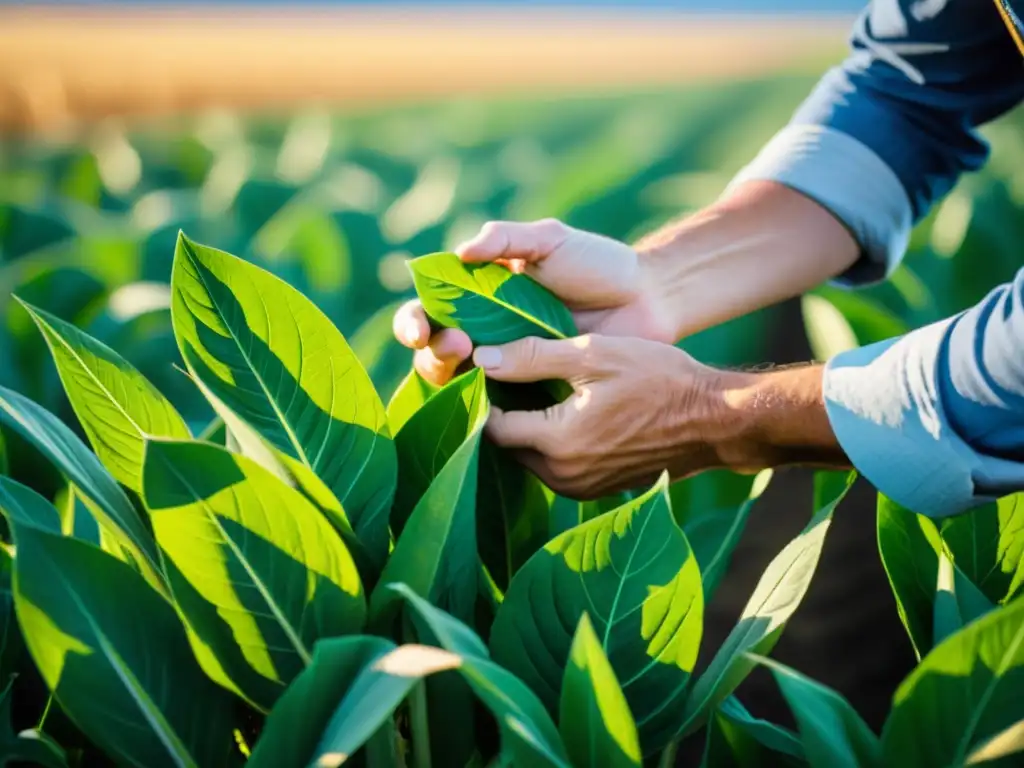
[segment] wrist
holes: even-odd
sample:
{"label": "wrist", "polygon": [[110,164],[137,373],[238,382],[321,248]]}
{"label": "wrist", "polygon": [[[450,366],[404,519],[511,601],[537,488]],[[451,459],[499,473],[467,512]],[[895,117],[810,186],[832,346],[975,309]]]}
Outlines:
{"label": "wrist", "polygon": [[716,413],[709,431],[709,441],[722,467],[741,472],[752,472],[767,468],[794,465],[847,468],[850,464],[831,427],[825,406],[822,388],[823,365],[807,365],[761,373],[718,371],[710,387]]}

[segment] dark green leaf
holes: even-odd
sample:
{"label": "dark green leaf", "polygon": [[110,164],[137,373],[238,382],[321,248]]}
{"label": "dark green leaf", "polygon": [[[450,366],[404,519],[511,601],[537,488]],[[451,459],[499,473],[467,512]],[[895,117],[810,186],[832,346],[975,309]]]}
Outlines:
{"label": "dark green leaf", "polygon": [[311,664],[297,676],[277,702],[267,719],[247,765],[251,768],[278,768],[289,765],[306,765],[312,758],[335,712],[345,701],[359,675],[396,647],[392,641],[367,635],[324,639],[316,644]]}
{"label": "dark green leaf", "polygon": [[210,444],[163,441],[148,441],[144,463],[143,493],[158,542],[165,556],[173,594],[195,641],[194,648],[203,668],[215,680],[266,710],[294,677],[311,662],[314,643],[322,638],[361,631],[365,618],[365,602],[357,570],[339,535],[306,499],[251,460]]}
{"label": "dark green leaf", "polygon": [[502,736],[502,749],[515,765],[566,768],[570,766],[558,732],[543,705],[529,688],[516,676],[489,659],[486,647],[469,627],[431,605],[404,585],[393,585],[392,589],[401,594],[409,606],[418,634],[425,639],[463,658],[458,671],[476,695],[497,719]]}
{"label": "dark green leaf", "polygon": [[48,501],[33,490],[7,477],[0,477],[0,510],[8,520],[12,530],[17,526],[31,526],[58,535],[62,535],[62,521],[57,509]]}
{"label": "dark green leaf", "polygon": [[773,660],[752,655],[751,658],[771,671],[798,723],[800,734],[809,763],[815,768],[869,768],[882,765],[881,745],[878,738],[846,700],[833,690]]}
{"label": "dark green leaf", "polygon": [[[86,541],[102,548],[111,547],[117,547],[116,542],[113,537],[103,532],[72,484],[68,483],[59,493],[54,501],[61,518],[61,529],[64,535]],[[124,559],[122,552],[118,559]]]}
{"label": "dark green leaf", "polygon": [[943,519],[939,525],[942,538],[947,544],[958,568],[994,603],[1008,602],[1021,592],[1024,581],[1024,493],[1012,495],[959,516]]}
{"label": "dark green leaf", "polygon": [[7,451],[6,439],[5,438],[2,430],[0,430],[0,475],[6,475],[10,473]]}
{"label": "dark green leaf", "polygon": [[642,759],[636,726],[622,690],[588,616],[585,612],[581,617],[573,640],[561,690],[559,715],[560,731],[572,764],[577,767],[598,766],[611,768],[617,766],[641,766]]}
{"label": "dark green leaf", "polygon": [[953,563],[945,552],[941,552],[938,557],[938,571],[934,610],[933,633],[933,644],[938,644],[951,635],[957,632],[967,624],[992,610],[994,606],[980,591]]}
{"label": "dark green leaf", "polygon": [[902,683],[895,694],[893,708],[883,731],[883,747],[888,764],[902,768],[918,768],[961,765],[974,748],[1024,718],[1024,638],[1024,601],[1019,600],[997,609],[972,623],[934,648]]}
{"label": "dark green leaf", "polygon": [[457,327],[463,330],[475,344],[503,344],[529,336],[548,338],[564,338],[576,336],[578,332],[572,317],[565,305],[539,283],[524,274],[516,274],[497,264],[465,264],[453,253],[436,253],[411,260],[408,265],[412,273],[417,293],[429,318],[443,327]]}
{"label": "dark green leaf", "polygon": [[20,394],[0,387],[0,419],[33,445],[66,476],[77,489],[100,525],[116,536],[118,543],[129,552],[142,573],[153,587],[166,595],[166,587],[154,541],[124,492],[77,436],[54,416],[43,408]]}
{"label": "dark green leaf", "polygon": [[857,475],[849,473],[845,487],[816,513],[800,535],[791,542],[776,556],[762,575],[736,626],[726,639],[707,668],[694,685],[687,699],[683,733],[691,733],[703,723],[711,710],[731,694],[754,667],[747,653],[768,653],[774,646],[805,595],[816,567],[835,508],[840,502]]}
{"label": "dark green leaf", "polygon": [[[747,484],[748,491],[743,501],[734,505],[704,508],[699,510],[691,506],[689,512],[681,514],[673,507],[676,517],[692,547],[700,569],[706,603],[710,601],[718,585],[728,569],[732,554],[741,539],[747,521],[754,505],[770,481],[772,474],[770,470],[757,475],[757,481]],[[673,506],[677,496],[673,495]]]}
{"label": "dark green leaf", "polygon": [[190,438],[188,428],[170,402],[132,366],[113,350],[67,322],[23,302],[49,347],[69,400],[99,458],[118,481],[134,491],[140,491],[144,443],[147,437]]}
{"label": "dark green leaf", "polygon": [[27,646],[45,682],[65,711],[89,738],[121,763],[155,768],[236,764],[231,735],[231,698],[205,678],[196,663],[176,614],[130,567],[89,544],[24,525],[16,528],[15,599],[18,618]]}
{"label": "dark green leaf", "polygon": [[496,660],[524,680],[552,712],[557,711],[560,687],[572,643],[572,625],[585,611],[592,616],[597,633],[635,718],[645,755],[664,747],[673,735],[682,714],[686,687],[697,657],[702,629],[703,597],[698,566],[684,534],[674,522],[669,501],[667,474],[648,492],[615,511],[604,514],[557,537],[539,552],[515,575],[492,628],[491,646]]}
{"label": "dark green leaf", "polygon": [[760,765],[775,763],[787,766],[798,766],[807,764],[803,747],[798,736],[789,730],[765,720],[753,717],[735,696],[729,696],[716,708],[715,719],[720,728],[727,728],[731,733],[742,734],[738,740],[742,742],[751,742],[756,745],[752,751],[761,756]]}
{"label": "dark green leaf", "polygon": [[388,548],[388,515],[395,486],[396,460],[385,411],[367,375],[344,338],[316,306],[290,286],[269,273],[221,251],[195,244],[182,235],[178,240],[172,284],[172,312],[175,331],[182,354],[191,371],[209,388],[218,404],[237,414],[287,457],[315,473],[339,500],[347,519],[338,521],[339,526],[352,525],[376,564],[382,564]]}

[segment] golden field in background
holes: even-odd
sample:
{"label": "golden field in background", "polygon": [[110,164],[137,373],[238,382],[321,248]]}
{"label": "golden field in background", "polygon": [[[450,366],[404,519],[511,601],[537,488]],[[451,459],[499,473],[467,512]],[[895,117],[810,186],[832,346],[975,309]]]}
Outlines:
{"label": "golden field in background", "polygon": [[277,109],[311,103],[376,103],[462,94],[530,93],[536,95],[663,86],[702,79],[756,76],[786,69],[819,68],[839,55],[849,26],[844,19],[696,19],[664,14],[542,10],[308,9],[290,5],[289,10],[204,7],[144,9],[0,9],[0,130],[37,131],[110,115],[158,115],[214,107]]}

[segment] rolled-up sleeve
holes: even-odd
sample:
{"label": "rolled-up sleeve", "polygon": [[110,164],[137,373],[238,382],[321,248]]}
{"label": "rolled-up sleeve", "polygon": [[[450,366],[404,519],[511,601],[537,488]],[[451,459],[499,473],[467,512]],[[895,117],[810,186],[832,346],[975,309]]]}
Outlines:
{"label": "rolled-up sleeve", "polygon": [[904,254],[912,226],[926,214],[931,205],[949,191],[963,172],[978,169],[988,157],[988,147],[976,129],[1024,99],[1024,66],[994,3],[971,0],[875,0],[857,20],[851,39],[851,52],[842,65],[828,72],[782,130],[734,179],[729,189],[749,180],[773,180],[791,187],[820,203],[846,225],[861,246],[861,258],[835,282],[847,286],[876,282],[891,274]]}
{"label": "rolled-up sleeve", "polygon": [[959,315],[894,339],[842,353],[827,363],[824,380],[826,408],[836,436],[859,471],[877,487],[903,506],[933,517],[953,515],[1024,488],[1024,268],[1011,283],[997,287],[978,305]]}

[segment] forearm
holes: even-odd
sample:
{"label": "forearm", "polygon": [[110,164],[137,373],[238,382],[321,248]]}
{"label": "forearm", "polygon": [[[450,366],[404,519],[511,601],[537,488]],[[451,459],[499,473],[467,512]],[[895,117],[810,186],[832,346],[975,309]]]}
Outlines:
{"label": "forearm", "polygon": [[830,425],[823,394],[823,365],[805,365],[758,373],[721,371],[709,379],[708,441],[713,447],[721,466],[740,472],[756,471],[764,468],[794,465],[846,468],[851,465]]}
{"label": "forearm", "polygon": [[724,198],[699,213],[654,232],[636,244],[651,284],[680,339],[709,327],[800,294],[845,271],[858,257],[860,250],[852,235],[831,213],[811,199],[783,185],[769,181],[753,181],[741,185]]}

